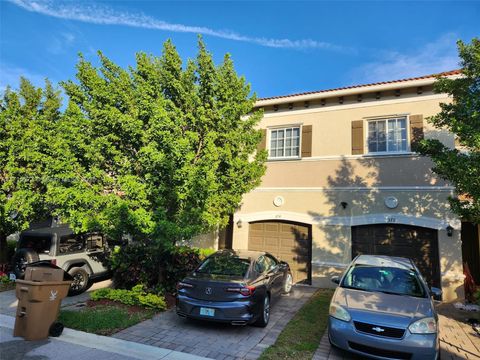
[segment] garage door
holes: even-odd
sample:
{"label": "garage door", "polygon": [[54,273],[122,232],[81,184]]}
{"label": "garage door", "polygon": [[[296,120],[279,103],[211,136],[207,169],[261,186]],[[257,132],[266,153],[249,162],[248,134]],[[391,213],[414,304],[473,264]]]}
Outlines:
{"label": "garage door", "polygon": [[415,263],[422,273],[427,282],[431,286],[440,287],[440,275],[437,231],[432,229],[407,225],[393,224],[378,224],[376,225],[365,225],[352,227],[352,256],[354,257],[360,254],[367,254],[397,256],[411,258]]}
{"label": "garage door", "polygon": [[278,221],[263,221],[249,224],[249,236],[248,249],[258,251],[267,251],[279,259],[288,263],[292,271],[294,282],[298,282],[311,283],[311,226],[298,223]]}

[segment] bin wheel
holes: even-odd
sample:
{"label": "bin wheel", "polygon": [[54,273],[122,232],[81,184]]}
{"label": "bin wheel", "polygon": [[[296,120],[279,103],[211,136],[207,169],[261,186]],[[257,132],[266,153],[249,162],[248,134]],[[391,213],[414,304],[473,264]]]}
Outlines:
{"label": "bin wheel", "polygon": [[82,268],[78,267],[74,267],[67,272],[73,277],[73,281],[70,286],[69,293],[68,293],[70,296],[77,295],[84,292],[87,289],[89,280],[89,276],[87,272]]}
{"label": "bin wheel", "polygon": [[59,337],[62,333],[64,329],[64,325],[62,323],[58,322],[54,322],[50,327],[49,331],[49,335],[53,337]]}

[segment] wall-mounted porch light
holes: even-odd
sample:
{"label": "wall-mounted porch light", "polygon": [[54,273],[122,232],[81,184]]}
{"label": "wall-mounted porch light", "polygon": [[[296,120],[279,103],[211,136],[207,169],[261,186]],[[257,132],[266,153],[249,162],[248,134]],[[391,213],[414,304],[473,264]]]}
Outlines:
{"label": "wall-mounted porch light", "polygon": [[239,219],[236,224],[237,224],[237,227],[240,228],[241,228],[243,224],[241,219]]}
{"label": "wall-mounted porch light", "polygon": [[452,237],[453,236],[453,232],[454,228],[450,225],[449,224],[446,228],[447,235],[448,237]]}
{"label": "wall-mounted porch light", "polygon": [[344,210],[345,209],[346,209],[348,205],[348,203],[344,201],[343,200],[340,204]]}

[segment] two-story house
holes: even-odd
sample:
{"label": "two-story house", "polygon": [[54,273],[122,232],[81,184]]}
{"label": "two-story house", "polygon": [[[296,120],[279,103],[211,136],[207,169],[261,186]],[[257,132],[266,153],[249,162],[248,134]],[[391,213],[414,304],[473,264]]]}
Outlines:
{"label": "two-story house", "polygon": [[[220,240],[220,247],[268,251],[291,265],[295,281],[330,287],[330,277],[341,273],[354,256],[362,253],[395,255],[413,258],[431,286],[441,287],[446,301],[463,296],[463,278],[461,243],[461,221],[449,211],[448,197],[453,194],[453,188],[431,172],[432,161],[412,151],[412,145],[423,138],[437,138],[449,146],[455,146],[453,134],[432,127],[425,119],[439,112],[441,103],[451,101],[446,94],[436,94],[432,91],[435,75],[422,77],[261,99],[255,105],[265,112],[259,127],[264,131],[264,139],[259,147],[268,151],[267,170],[259,187],[244,196],[241,206],[234,215],[226,239]],[[451,77],[461,76],[459,70],[441,74]]]}

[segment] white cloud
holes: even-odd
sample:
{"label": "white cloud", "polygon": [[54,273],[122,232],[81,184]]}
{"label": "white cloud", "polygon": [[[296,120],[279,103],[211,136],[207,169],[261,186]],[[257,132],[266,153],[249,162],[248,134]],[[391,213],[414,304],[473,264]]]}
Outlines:
{"label": "white cloud", "polygon": [[75,41],[75,37],[76,36],[71,33],[62,33],[57,36],[52,37],[49,42],[47,46],[47,50],[51,53],[56,55],[64,53],[74,42]]}
{"label": "white cloud", "polygon": [[442,36],[435,41],[419,46],[415,49],[409,52],[389,51],[380,51],[378,55],[379,60],[364,64],[358,67],[351,72],[351,77],[352,83],[368,83],[406,78],[420,76],[457,69],[460,67],[457,52],[456,43],[457,37],[453,34],[449,33]]}
{"label": "white cloud", "polygon": [[32,1],[28,0],[8,0],[12,3],[26,10],[57,18],[80,21],[90,23],[105,25],[119,25],[174,32],[201,34],[225,39],[251,43],[267,47],[278,48],[303,49],[320,49],[344,52],[351,52],[354,50],[326,42],[308,39],[295,40],[287,39],[280,39],[260,37],[251,37],[229,31],[212,29],[204,27],[170,23],[139,13],[129,13],[116,11],[111,8],[90,4],[79,5],[72,2],[66,2],[62,3],[45,0]]}

